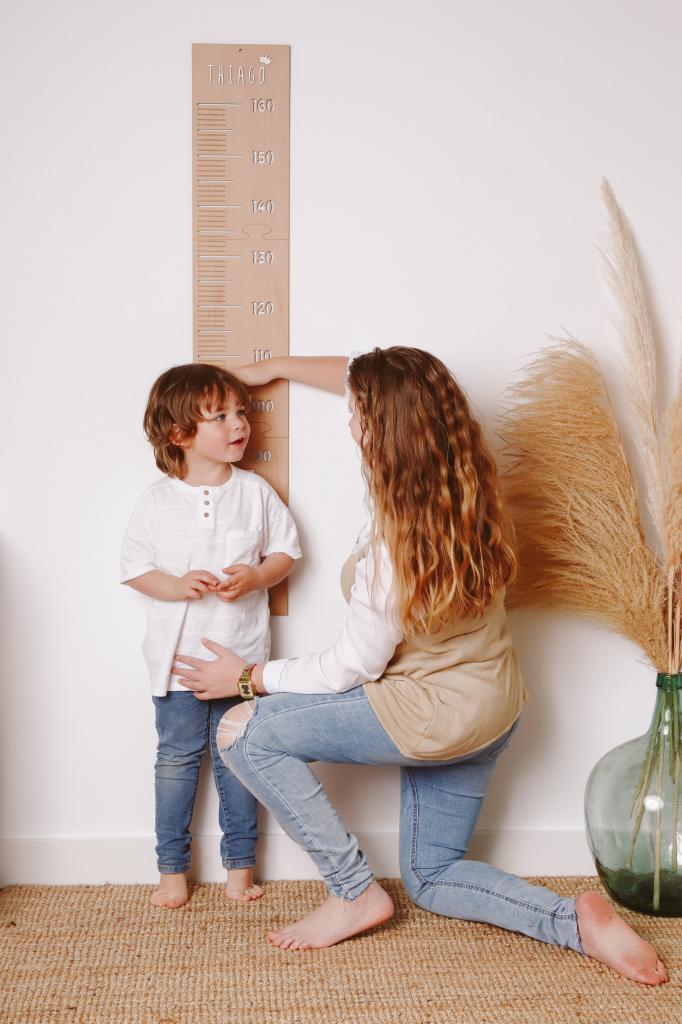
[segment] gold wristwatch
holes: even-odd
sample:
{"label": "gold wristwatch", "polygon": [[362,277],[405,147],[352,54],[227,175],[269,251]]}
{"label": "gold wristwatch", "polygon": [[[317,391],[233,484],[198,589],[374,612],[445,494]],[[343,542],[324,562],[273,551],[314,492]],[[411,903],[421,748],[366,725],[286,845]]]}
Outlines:
{"label": "gold wristwatch", "polygon": [[251,673],[255,665],[246,664],[243,669],[237,683],[238,691],[239,695],[245,700],[253,700],[256,694],[251,678]]}

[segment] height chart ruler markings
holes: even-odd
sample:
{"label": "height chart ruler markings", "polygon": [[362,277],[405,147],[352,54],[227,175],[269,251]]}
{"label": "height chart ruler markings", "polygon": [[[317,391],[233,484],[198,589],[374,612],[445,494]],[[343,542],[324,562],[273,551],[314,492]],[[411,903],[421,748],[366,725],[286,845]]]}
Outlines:
{"label": "height chart ruler markings", "polygon": [[[290,46],[193,44],[192,51],[193,101],[193,359],[226,367],[289,354],[289,188]],[[253,431],[241,467],[259,472],[271,484],[283,500],[288,503],[288,384],[282,381],[252,390],[249,417]],[[287,614],[286,581],[271,591],[271,613]]]}

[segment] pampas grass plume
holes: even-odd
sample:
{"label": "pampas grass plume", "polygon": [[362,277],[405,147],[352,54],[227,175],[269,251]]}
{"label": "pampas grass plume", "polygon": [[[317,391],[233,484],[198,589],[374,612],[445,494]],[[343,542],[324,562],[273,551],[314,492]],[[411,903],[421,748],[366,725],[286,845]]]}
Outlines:
{"label": "pampas grass plume", "polygon": [[632,418],[632,437],[642,465],[645,485],[645,499],[661,542],[664,542],[665,529],[664,514],[664,491],[657,421],[656,392],[656,358],[653,331],[639,269],[633,238],[623,211],[617,201],[610,183],[605,178],[600,189],[607,212],[610,226],[610,242],[607,250],[600,250],[606,278],[610,286],[617,308],[617,330],[624,357],[624,372]]}
{"label": "pampas grass plume", "polygon": [[665,572],[644,539],[635,486],[601,372],[590,350],[572,338],[542,352],[526,369],[523,380],[510,390],[511,403],[502,420],[500,433],[506,447],[507,468],[502,481],[517,535],[518,575],[507,602],[511,607],[528,606],[562,609],[591,618],[638,643],[661,672],[668,669],[668,643],[665,611],[667,580]]}

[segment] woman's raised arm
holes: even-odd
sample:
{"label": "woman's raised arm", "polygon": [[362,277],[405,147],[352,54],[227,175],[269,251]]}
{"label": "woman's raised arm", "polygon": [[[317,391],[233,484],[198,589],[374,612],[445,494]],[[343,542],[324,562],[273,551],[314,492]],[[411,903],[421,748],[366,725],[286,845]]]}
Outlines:
{"label": "woman's raised arm", "polygon": [[231,368],[231,372],[247,385],[253,387],[263,385],[277,379],[284,379],[301,383],[338,394],[344,394],[348,361],[348,357],[327,356],[313,357],[282,356],[259,361],[259,362]]}

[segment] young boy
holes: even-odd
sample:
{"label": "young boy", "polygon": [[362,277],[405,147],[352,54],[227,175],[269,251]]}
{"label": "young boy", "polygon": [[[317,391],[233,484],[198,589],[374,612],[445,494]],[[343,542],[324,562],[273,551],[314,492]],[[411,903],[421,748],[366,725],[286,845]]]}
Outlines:
{"label": "young boy", "polygon": [[124,537],[122,552],[122,581],[147,597],[147,630],[143,647],[151,679],[158,740],[155,777],[157,856],[161,884],[150,900],[160,907],[177,908],[188,901],[186,873],[190,863],[190,824],[203,751],[209,744],[218,796],[222,863],[228,870],[226,895],[244,901],[260,898],[262,891],[254,882],[257,805],[255,799],[224,765],[216,748],[216,728],[223,714],[240,699],[199,700],[171,673],[175,652],[206,658],[205,637],[235,651],[249,663],[268,660],[270,646],[268,589],[286,577],[301,554],[296,528],[288,510],[267,482],[257,475],[237,468],[251,433],[247,418],[248,394],[243,384],[224,370],[207,364],[187,364],[165,371],[152,386],[144,418],[144,428],[164,477],[149,487],[138,502]]}

